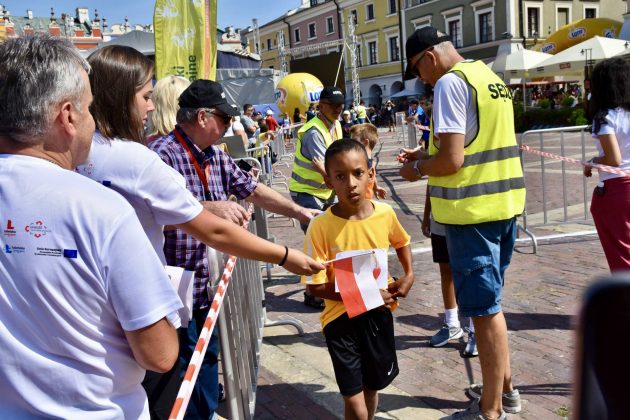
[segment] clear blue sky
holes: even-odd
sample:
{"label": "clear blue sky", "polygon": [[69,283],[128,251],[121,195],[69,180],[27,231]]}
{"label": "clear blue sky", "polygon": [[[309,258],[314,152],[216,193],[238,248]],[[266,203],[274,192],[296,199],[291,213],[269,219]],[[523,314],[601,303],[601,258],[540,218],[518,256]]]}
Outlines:
{"label": "clear blue sky", "polygon": [[[56,16],[60,17],[63,12],[74,15],[76,7],[86,7],[90,9],[90,16],[94,18],[94,8],[98,9],[100,17],[106,17],[109,25],[123,22],[125,15],[129,17],[130,23],[147,24],[152,22],[153,11],[155,2],[148,0],[0,0],[0,5],[5,5],[12,15],[19,16],[25,16],[28,8],[32,9],[35,16],[44,17],[50,16],[50,8],[54,7]],[[218,0],[218,17],[217,21],[218,27],[222,29],[229,25],[243,28],[251,25],[252,18],[257,17],[260,25],[266,23],[300,4],[302,0]]]}

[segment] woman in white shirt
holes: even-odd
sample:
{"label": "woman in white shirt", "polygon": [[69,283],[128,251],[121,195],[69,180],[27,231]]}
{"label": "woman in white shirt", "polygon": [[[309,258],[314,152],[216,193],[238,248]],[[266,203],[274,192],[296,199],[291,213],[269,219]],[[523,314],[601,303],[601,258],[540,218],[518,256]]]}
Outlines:
{"label": "woman in white shirt", "polygon": [[[135,49],[123,46],[109,46],[94,52],[88,59],[92,70],[89,75],[93,98],[90,110],[94,118],[97,130],[94,135],[88,161],[77,168],[78,172],[120,193],[133,207],[157,254],[165,265],[163,225],[172,225],[185,231],[210,246],[225,253],[245,258],[275,263],[281,262],[285,268],[297,274],[310,274],[325,268],[299,251],[269,242],[252,234],[238,226],[206,211],[187,188],[185,180],[181,174],[162,161],[159,156],[144,145],[144,125],[147,120],[147,114],[154,109],[151,97],[153,87],[152,80],[154,67],[152,62]],[[149,372],[143,384],[147,392],[152,417],[167,417],[176,397],[179,384],[179,373],[177,364],[173,370],[163,375]],[[223,116],[213,116],[207,121],[223,132],[227,129]],[[167,375],[171,380],[161,377]]]}
{"label": "woman in white shirt", "polygon": [[[591,79],[592,94],[589,107],[593,123],[593,134],[599,154],[589,162],[615,167],[626,170],[627,176],[599,170],[599,181],[592,198],[591,211],[606,258],[611,272],[630,269],[630,171],[630,108],[630,60],[622,58],[612,58],[601,62],[594,68]],[[591,167],[587,165],[584,169],[585,176],[591,176]]]}

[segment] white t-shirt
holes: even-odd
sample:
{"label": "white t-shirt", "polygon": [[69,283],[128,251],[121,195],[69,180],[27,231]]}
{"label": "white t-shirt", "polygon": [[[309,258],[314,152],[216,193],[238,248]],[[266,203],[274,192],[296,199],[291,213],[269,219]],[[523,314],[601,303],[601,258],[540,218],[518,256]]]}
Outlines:
{"label": "white t-shirt", "polygon": [[0,334],[0,419],[45,417],[105,419],[124,418],[149,418],[147,396],[141,385],[145,372],[135,360],[124,333],[146,327],[175,312],[182,305],[168,278],[162,265],[149,243],[131,207],[121,196],[75,173],[38,158],[0,154]]}
{"label": "white t-shirt", "polygon": [[231,136],[235,135],[234,131],[237,130],[245,130],[243,125],[240,121],[236,120],[238,121],[234,121],[226,131],[226,132],[224,136]]}
{"label": "white t-shirt", "polygon": [[[468,145],[474,138],[478,129],[478,121],[476,108],[473,99],[471,88],[467,83],[454,73],[447,73],[438,80],[435,86],[434,91],[433,122],[435,135],[439,138],[439,133],[461,134],[465,134],[465,145]],[[439,146],[439,139],[435,141]]]}
{"label": "white t-shirt", "polygon": [[[617,140],[621,156],[621,163],[619,168],[627,170],[630,169],[630,113],[622,108],[610,109],[606,117],[607,124],[602,124],[598,133],[593,134],[600,157],[604,155],[603,149],[597,135],[603,135],[614,134]],[[602,171],[599,171],[599,179],[602,181],[623,176]]]}
{"label": "white t-shirt", "polygon": [[88,162],[76,168],[78,172],[120,193],[133,207],[144,230],[160,259],[166,265],[163,249],[164,244],[163,225],[174,225],[188,222],[200,214],[204,208],[187,189],[185,180],[181,174],[163,162],[158,155],[143,145],[134,142],[117,139],[107,140],[98,132],[94,134]]}

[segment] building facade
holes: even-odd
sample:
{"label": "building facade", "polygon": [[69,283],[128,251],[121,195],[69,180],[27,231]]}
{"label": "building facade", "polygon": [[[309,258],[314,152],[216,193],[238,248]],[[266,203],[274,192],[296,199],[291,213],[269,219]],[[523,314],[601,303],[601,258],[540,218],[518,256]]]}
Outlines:
{"label": "building facade", "polygon": [[428,25],[434,26],[450,36],[453,43],[464,57],[474,59],[481,59],[487,62],[493,60],[501,48],[507,51],[511,50],[510,44],[520,43],[527,48],[542,45],[546,37],[552,34],[562,26],[580,19],[603,17],[621,21],[627,8],[626,2],[622,0],[481,0],[474,1],[456,0],[406,0],[403,15],[405,38],[416,29]]}
{"label": "building facade", "polygon": [[[347,22],[352,18],[356,24],[357,56],[361,95],[367,104],[380,104],[390,96],[402,90],[404,86],[402,80],[403,72],[401,42],[399,18],[399,0],[341,0],[339,2],[345,34],[347,30]],[[346,63],[346,85],[352,86],[350,66]],[[350,51],[345,51],[345,62],[350,64]]]}
{"label": "building facade", "polygon": [[321,0],[318,2],[314,1],[309,3],[310,7],[301,9],[287,18],[290,29],[290,48],[295,51],[291,53],[291,58],[298,59],[327,54],[333,52],[338,52],[342,46],[341,41],[343,32],[340,26],[339,10],[335,2]]}

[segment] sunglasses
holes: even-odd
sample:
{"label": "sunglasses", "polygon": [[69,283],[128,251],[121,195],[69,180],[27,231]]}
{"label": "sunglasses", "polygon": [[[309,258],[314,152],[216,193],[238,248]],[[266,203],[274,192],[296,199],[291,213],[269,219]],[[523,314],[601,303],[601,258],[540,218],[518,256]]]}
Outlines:
{"label": "sunglasses", "polygon": [[212,114],[220,118],[224,125],[229,125],[232,119],[232,116],[226,114],[222,112],[219,112],[215,110],[215,111],[212,112]]}
{"label": "sunglasses", "polygon": [[422,52],[420,56],[420,57],[416,60],[412,66],[411,71],[412,75],[416,77],[420,77],[420,72],[417,71],[417,67],[421,62],[428,52],[433,50],[434,48],[435,47],[431,47]]}

